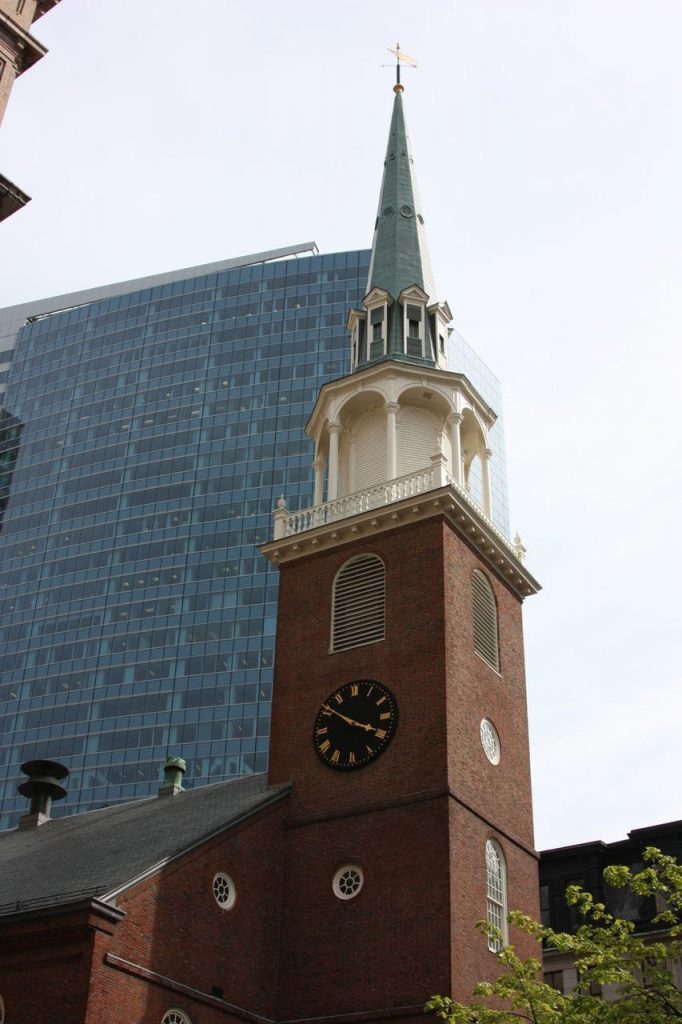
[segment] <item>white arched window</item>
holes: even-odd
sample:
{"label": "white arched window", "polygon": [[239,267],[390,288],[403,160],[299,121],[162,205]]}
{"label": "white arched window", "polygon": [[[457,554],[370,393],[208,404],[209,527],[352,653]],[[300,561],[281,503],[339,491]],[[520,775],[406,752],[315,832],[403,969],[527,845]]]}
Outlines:
{"label": "white arched window", "polygon": [[488,924],[498,929],[500,934],[488,935],[488,948],[494,952],[499,952],[506,943],[507,937],[507,899],[506,868],[502,851],[494,841],[488,840],[486,844],[486,880],[487,902],[487,920]]}
{"label": "white arched window", "polygon": [[493,668],[499,673],[500,668],[497,606],[491,585],[484,573],[479,570],[474,570],[472,580],[474,645],[474,650]]}
{"label": "white arched window", "polygon": [[189,1017],[185,1012],[178,1008],[171,1008],[165,1012],[162,1018],[161,1024],[191,1024],[191,1021]]}
{"label": "white arched window", "polygon": [[332,600],[331,653],[383,640],[385,636],[385,567],[381,559],[373,555],[359,555],[346,562],[337,573],[334,581]]}

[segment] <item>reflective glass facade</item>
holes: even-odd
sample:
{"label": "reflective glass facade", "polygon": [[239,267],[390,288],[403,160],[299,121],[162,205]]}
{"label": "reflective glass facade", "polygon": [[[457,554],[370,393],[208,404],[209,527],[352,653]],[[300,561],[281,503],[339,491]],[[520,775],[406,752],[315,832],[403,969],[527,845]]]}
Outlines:
{"label": "reflective glass facade", "polygon": [[[71,771],[67,800],[54,811],[84,810],[156,791],[164,758],[181,754],[189,765],[184,784],[192,786],[266,768],[278,576],[256,548],[271,537],[273,508],[282,493],[291,509],[312,505],[312,446],[302,430],[322,383],[349,371],[346,312],[360,300],[366,285],[369,251],[256,263],[145,287],[133,282],[119,295],[86,301],[74,295],[71,308],[30,317],[17,335],[3,399],[8,427],[9,497],[0,536],[0,827],[13,826],[26,801],[15,794],[21,761],[43,756],[64,762]],[[462,341],[450,368],[468,373],[490,403],[499,408],[497,384]],[[503,459],[493,485],[498,525],[508,533]]]}

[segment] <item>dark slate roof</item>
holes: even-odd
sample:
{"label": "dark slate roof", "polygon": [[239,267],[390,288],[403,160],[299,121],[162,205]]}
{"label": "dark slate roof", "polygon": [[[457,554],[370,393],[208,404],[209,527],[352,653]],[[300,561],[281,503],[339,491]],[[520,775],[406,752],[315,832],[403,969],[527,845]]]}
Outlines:
{"label": "dark slate roof", "polygon": [[0,832],[0,916],[51,904],[66,903],[93,896],[103,898],[146,871],[284,796],[289,790],[289,786],[267,787],[267,774],[257,774],[181,792],[173,796],[145,799],[51,820],[38,827]]}

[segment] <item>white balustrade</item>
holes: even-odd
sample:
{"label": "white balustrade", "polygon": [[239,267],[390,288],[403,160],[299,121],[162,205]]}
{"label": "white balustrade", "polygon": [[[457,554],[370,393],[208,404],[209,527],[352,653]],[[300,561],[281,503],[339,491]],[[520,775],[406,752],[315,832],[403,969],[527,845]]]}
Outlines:
{"label": "white balustrade", "polygon": [[418,496],[448,484],[476,513],[485,523],[487,527],[506,548],[516,554],[514,546],[492,522],[467,491],[457,483],[451,475],[439,464],[395,479],[379,485],[296,512],[288,512],[281,498],[275,513],[274,536],[276,540],[295,535],[409,498]]}

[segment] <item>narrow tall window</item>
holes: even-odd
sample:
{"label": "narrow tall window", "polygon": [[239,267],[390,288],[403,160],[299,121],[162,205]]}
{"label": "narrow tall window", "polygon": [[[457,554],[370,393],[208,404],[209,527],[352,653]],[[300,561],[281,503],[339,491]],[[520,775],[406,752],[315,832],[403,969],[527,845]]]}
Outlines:
{"label": "narrow tall window", "polygon": [[486,576],[480,570],[474,570],[472,581],[473,607],[474,649],[492,668],[499,672],[500,667],[499,652],[498,619],[496,601],[490,584]]}
{"label": "narrow tall window", "polygon": [[385,635],[385,567],[381,559],[373,555],[360,555],[351,559],[342,566],[334,580],[332,602],[331,651],[336,652],[383,640]]}
{"label": "narrow tall window", "polygon": [[368,358],[366,353],[367,326],[366,320],[362,319],[358,326],[358,350],[357,361],[358,363],[363,362]]}
{"label": "narrow tall window", "polygon": [[507,900],[506,885],[506,869],[502,853],[497,844],[490,840],[486,844],[486,879],[487,901],[487,918],[488,924],[499,930],[499,935],[488,935],[488,948],[494,952],[499,952],[506,943],[506,904]]}
{"label": "narrow tall window", "polygon": [[406,334],[406,352],[408,355],[423,356],[422,321],[422,307],[407,303],[405,310]]}
{"label": "narrow tall window", "polygon": [[385,352],[385,307],[381,306],[371,310],[370,319],[371,324],[370,341],[370,359],[381,357]]}

